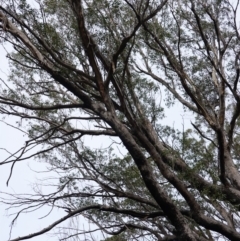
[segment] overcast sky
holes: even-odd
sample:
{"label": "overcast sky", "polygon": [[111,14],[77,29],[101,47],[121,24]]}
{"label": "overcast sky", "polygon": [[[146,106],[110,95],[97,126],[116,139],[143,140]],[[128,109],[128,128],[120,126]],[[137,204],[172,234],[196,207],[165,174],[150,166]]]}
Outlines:
{"label": "overcast sky", "polygon": [[[46,171],[46,165],[32,160],[25,162],[17,163],[13,171],[12,177],[8,186],[6,186],[6,182],[9,176],[10,166],[0,166],[0,192],[17,193],[34,193],[32,191],[34,183],[41,183],[40,179],[52,176],[54,175],[50,173],[38,173],[34,171]],[[18,219],[12,230],[12,234],[11,238],[14,238],[38,231],[52,223],[52,222],[66,214],[62,211],[56,210],[47,217],[43,219],[39,219],[44,216],[49,212],[49,208],[40,209],[42,210],[27,214],[22,214]],[[0,122],[0,149],[0,161],[3,161],[9,154],[14,152],[20,148],[28,138],[21,132],[9,126],[2,122]],[[190,126],[190,120],[192,117],[185,113],[184,113],[180,104],[176,104],[173,108],[169,109],[165,108],[167,118],[163,119],[163,123],[173,126],[176,128],[182,129],[183,122],[186,128]],[[13,217],[8,216],[9,212],[5,211],[6,205],[0,204],[0,240],[4,241],[9,239],[10,225]],[[6,58],[6,52],[0,45],[0,78],[7,81],[8,67],[8,62]],[[105,140],[89,138],[85,140],[94,147],[106,146]],[[33,241],[47,240],[54,241],[59,239],[54,235],[50,235],[49,233],[43,236],[32,238]],[[11,125],[15,125],[16,119],[10,117],[4,121]],[[88,225],[87,223],[80,223],[79,226]],[[164,105],[163,100],[160,104]],[[0,121],[2,118],[0,115]]]}
{"label": "overcast sky", "polygon": [[[35,159],[21,163],[17,163],[15,167],[8,187],[6,186],[6,182],[9,176],[10,166],[0,166],[0,192],[17,193],[33,193],[33,184],[41,182],[38,180],[55,175],[54,174],[48,173],[38,173],[34,171],[46,171],[46,165],[35,161]],[[47,226],[61,217],[66,214],[62,211],[58,211],[56,210],[47,217],[43,219],[39,219],[44,216],[49,212],[49,208],[40,209],[42,210],[27,214],[22,214],[12,230],[12,238],[14,238],[38,231]],[[28,138],[25,134],[2,122],[0,122],[0,131],[1,135],[0,142],[0,153],[1,161],[9,155],[9,153],[13,153],[21,147]],[[183,121],[186,128],[190,126],[190,116],[183,112],[180,104],[176,104],[172,109],[166,109],[166,118],[162,121],[166,124],[170,124],[176,128],[182,129]],[[11,222],[13,217],[7,217],[10,212],[6,212],[6,205],[0,204],[0,225],[1,229],[0,234],[0,240],[8,240],[9,236]],[[0,77],[5,80],[7,80],[8,64],[6,57],[6,53],[4,49],[0,47],[1,64]],[[85,138],[87,143],[91,143],[92,148],[93,147],[107,146],[106,140],[98,138],[92,138]],[[48,240],[53,241],[58,240],[58,238],[48,234],[43,236],[32,238],[33,241]],[[15,125],[17,119],[10,117],[4,121],[11,125]],[[85,222],[79,225],[87,225]]]}
{"label": "overcast sky", "polygon": [[[33,183],[41,183],[40,179],[46,178],[54,175],[50,173],[38,173],[34,171],[46,171],[46,165],[30,159],[30,161],[19,163],[15,166],[12,177],[8,186],[6,186],[6,182],[9,176],[10,166],[0,166],[0,192],[17,193],[33,193]],[[21,215],[13,229],[11,238],[14,238],[38,231],[52,223],[52,222],[66,214],[62,211],[56,210],[47,217],[43,219],[39,219],[48,213],[49,209],[48,208],[44,208],[39,211]],[[23,145],[27,138],[23,133],[1,122],[0,123],[0,149],[0,161],[1,162],[10,154],[5,151],[12,153],[19,149]],[[173,108],[169,109],[165,108],[165,113],[166,117],[161,123],[166,124],[182,129],[183,122],[185,127],[186,128],[190,127],[190,120],[194,118],[188,114],[184,113],[180,104],[176,104]],[[0,204],[0,241],[5,241],[9,239],[10,227],[12,217],[7,216],[10,213],[5,211],[6,205]],[[6,57],[6,52],[0,45],[0,78],[7,80],[8,64]],[[48,234],[30,239],[36,241],[55,241],[60,239],[54,235],[50,235],[51,231]],[[101,139],[88,138],[86,141],[95,147],[106,146],[102,143]],[[12,118],[4,120],[11,125],[15,124],[16,119]],[[88,223],[80,222],[79,227],[82,227]],[[163,100],[160,104],[164,105]],[[2,118],[0,115],[0,121]]]}

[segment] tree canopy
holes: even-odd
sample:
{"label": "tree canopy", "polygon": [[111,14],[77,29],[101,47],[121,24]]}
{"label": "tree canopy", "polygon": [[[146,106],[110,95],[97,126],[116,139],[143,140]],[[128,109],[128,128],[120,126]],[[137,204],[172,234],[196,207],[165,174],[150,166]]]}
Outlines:
{"label": "tree canopy", "polygon": [[[18,210],[15,220],[27,210],[31,211],[46,205],[66,211],[66,215],[35,234],[30,231],[26,235],[12,240],[23,240],[36,237],[57,227],[67,220],[83,217],[91,223],[89,230],[70,230],[63,240],[84,240],[85,235],[100,231],[107,235],[105,240],[180,240],[184,241],[227,240],[240,241],[240,156],[239,152],[240,130],[240,98],[239,85],[240,63],[240,34],[237,16],[239,1],[215,0],[40,0],[33,1],[18,0],[0,0],[0,36],[2,45],[11,44],[13,50],[8,55],[10,71],[7,81],[0,79],[0,117],[13,116],[19,119],[17,128],[24,130],[29,135],[25,145],[0,163],[11,167],[7,185],[11,180],[12,170],[17,168],[18,162],[34,158],[48,164],[59,178],[56,190],[49,194],[37,193],[33,196],[11,195],[11,199],[1,198],[3,202]],[[163,124],[165,108],[169,108],[178,102],[192,118],[191,126],[181,130]],[[100,136],[111,143],[108,148],[93,148],[85,143],[84,136],[89,136],[98,141]],[[175,121],[181,122],[181,116],[173,113]]]}

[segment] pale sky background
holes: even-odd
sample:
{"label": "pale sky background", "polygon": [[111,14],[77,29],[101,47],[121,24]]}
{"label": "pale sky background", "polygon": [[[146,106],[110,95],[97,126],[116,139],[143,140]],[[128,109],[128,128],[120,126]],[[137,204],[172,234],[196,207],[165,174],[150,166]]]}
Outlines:
{"label": "pale sky background", "polygon": [[[16,164],[8,187],[5,185],[9,175],[10,166],[0,166],[0,192],[17,193],[33,193],[32,189],[34,183],[40,183],[39,179],[50,177],[53,174],[47,173],[37,173],[31,170],[43,171],[47,169],[45,164],[32,160]],[[12,229],[11,239],[15,238],[39,231],[66,214],[65,212],[56,210],[49,216],[43,219],[39,219],[48,213],[49,208],[43,208],[41,210],[26,214],[22,214]],[[5,148],[7,150],[12,153],[19,149],[27,139],[27,137],[19,131],[1,122],[0,123],[0,148]],[[185,128],[190,127],[190,119],[193,118],[184,112],[180,104],[176,104],[173,108],[169,109],[165,108],[165,115],[168,117],[163,120],[163,124],[167,124],[176,128],[182,129],[183,121]],[[8,216],[9,212],[5,210],[7,206],[0,203],[0,241],[6,241],[9,239],[10,225],[13,218]],[[8,62],[6,58],[6,52],[0,45],[0,78],[7,80],[8,66]],[[51,235],[52,231],[51,231],[46,234],[29,239],[33,241],[55,241],[60,240],[55,235]],[[89,145],[96,147],[102,146],[106,146],[106,139],[94,138],[85,139]],[[8,154],[5,150],[0,149],[0,162],[6,158]],[[12,118],[5,119],[5,121],[14,126],[16,119]],[[88,226],[87,222],[80,222],[78,227]],[[162,100],[161,104],[164,108],[164,101]]]}
{"label": "pale sky background", "polygon": [[[32,188],[34,183],[39,183],[39,179],[53,176],[49,173],[37,173],[31,170],[43,171],[46,170],[46,165],[35,161],[35,160],[26,161],[26,162],[17,163],[14,168],[13,174],[8,187],[5,185],[8,178],[10,169],[10,165],[6,166],[0,166],[0,192],[17,193],[33,193]],[[38,219],[40,218],[48,213],[49,208],[42,208],[41,210],[26,214],[22,214],[12,230],[12,238],[14,238],[38,231],[65,215],[65,212],[55,210],[50,216],[43,219]],[[23,133],[1,122],[0,123],[0,148],[3,148],[12,153],[19,149],[28,138]],[[183,121],[186,128],[190,126],[190,116],[183,112],[183,110],[180,104],[176,104],[172,109],[166,109],[165,113],[167,117],[162,121],[166,124],[182,129]],[[9,240],[10,224],[13,218],[8,216],[9,213],[5,211],[6,205],[0,204],[0,241]],[[8,66],[8,62],[6,58],[6,51],[0,46],[0,77],[6,80],[7,78]],[[85,138],[87,143],[93,147],[107,146],[107,140],[103,138]],[[58,237],[50,236],[51,231],[47,234],[30,239],[34,241],[46,240],[53,241],[58,240]],[[0,149],[0,161],[4,160],[8,155],[7,151]],[[14,125],[17,119],[11,117],[5,120],[9,124]],[[84,222],[78,226],[86,225],[88,223]],[[164,103],[162,100],[162,106]]]}

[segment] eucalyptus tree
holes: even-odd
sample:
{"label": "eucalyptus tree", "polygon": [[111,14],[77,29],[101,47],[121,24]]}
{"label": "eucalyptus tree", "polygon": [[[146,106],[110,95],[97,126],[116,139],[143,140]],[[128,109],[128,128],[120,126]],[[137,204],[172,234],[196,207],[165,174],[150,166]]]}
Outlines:
{"label": "eucalyptus tree", "polygon": [[[11,165],[11,170],[7,184],[11,178],[13,168],[20,162],[34,157],[47,163],[60,176],[57,190],[49,195],[37,194],[31,197],[12,195],[13,199],[2,201],[14,207],[24,206],[16,215],[15,221],[22,212],[47,205],[65,210],[67,214],[44,229],[13,240],[23,240],[36,237],[60,225],[65,221],[82,216],[94,224],[89,230],[69,230],[68,240],[100,230],[105,234],[117,236],[113,240],[123,239],[132,240],[233,240],[240,240],[240,220],[239,216],[240,194],[239,118],[240,110],[239,76],[240,66],[240,35],[237,17],[239,1],[215,0],[123,0],[38,0],[29,2],[25,0],[0,0],[0,24],[2,44],[9,43],[14,50],[7,55],[11,70],[7,81],[2,80],[0,90],[0,116],[14,116],[19,118],[19,127],[28,133],[28,140],[22,148],[6,160],[2,160],[1,165]],[[187,130],[177,130],[163,124],[164,110],[160,103],[162,97],[168,107],[178,102],[192,117],[192,126]],[[93,149],[84,142],[85,135],[96,139],[102,136],[112,143],[108,149]],[[126,150],[124,155],[116,154],[117,146]],[[35,146],[41,147],[34,153],[28,152]],[[173,113],[175,121],[181,121],[180,117]]]}

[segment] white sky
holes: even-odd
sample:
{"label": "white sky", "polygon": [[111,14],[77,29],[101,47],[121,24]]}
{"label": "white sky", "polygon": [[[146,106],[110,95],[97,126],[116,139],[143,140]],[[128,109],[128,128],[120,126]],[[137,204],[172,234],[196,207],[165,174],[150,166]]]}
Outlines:
{"label": "white sky", "polygon": [[[39,182],[39,179],[45,178],[50,176],[50,173],[36,173],[30,169],[41,171],[46,170],[46,165],[32,160],[27,162],[17,163],[14,169],[13,174],[8,187],[5,185],[9,175],[10,166],[0,166],[0,192],[17,193],[33,193],[32,188],[34,183]],[[49,209],[48,208],[44,208],[39,211],[27,214],[23,214],[18,220],[13,229],[11,238],[14,238],[38,231],[65,215],[65,212],[56,210],[49,216],[43,219],[38,219],[40,218],[48,213]],[[19,149],[27,138],[19,131],[1,122],[0,123],[0,148],[4,148],[10,152],[14,152]],[[161,122],[175,127],[181,130],[184,122],[185,128],[190,127],[190,120],[194,118],[183,111],[181,104],[175,104],[174,108],[168,109],[165,106],[165,112],[166,118]],[[13,218],[8,216],[9,213],[5,211],[6,205],[0,204],[0,240],[5,241],[9,240],[10,224]],[[6,57],[6,52],[0,45],[0,78],[7,80],[8,64]],[[51,235],[51,230],[49,233],[30,239],[33,241],[59,241],[58,237],[55,234]],[[97,139],[88,137],[90,138],[86,138],[87,143],[94,147],[100,147],[105,140],[98,138]],[[5,150],[0,149],[0,162],[6,158],[8,154]],[[12,125],[17,121],[13,118],[9,118],[5,120]],[[86,222],[80,222],[79,227],[88,226]],[[164,105],[163,100],[161,105]]]}
{"label": "white sky", "polygon": [[[17,193],[32,193],[32,184],[38,182],[39,179],[49,177],[50,173],[36,173],[30,169],[44,171],[46,168],[45,164],[31,160],[27,162],[17,163],[14,169],[13,174],[8,187],[5,185],[9,175],[10,166],[0,166],[0,192]],[[13,229],[11,238],[14,238],[38,231],[52,223],[52,222],[66,214],[62,211],[54,211],[50,216],[43,219],[38,219],[40,218],[48,213],[49,209],[44,207],[42,210],[27,214],[23,214],[18,220]],[[0,148],[5,148],[10,152],[14,152],[19,149],[27,138],[21,132],[14,129],[1,122],[0,123]],[[176,104],[173,108],[169,109],[165,108],[165,115],[168,117],[163,120],[163,124],[167,124],[173,126],[182,130],[183,121],[185,128],[190,127],[190,121],[192,117],[185,113],[184,112],[180,104]],[[0,240],[5,241],[9,240],[10,224],[13,218],[8,216],[8,212],[5,211],[6,205],[0,204]],[[8,64],[6,57],[6,52],[0,45],[0,78],[7,80]],[[30,240],[37,241],[55,241],[60,240],[55,235],[51,235],[50,233],[33,238]],[[96,147],[101,145],[101,139],[96,139],[88,137],[85,141]],[[8,155],[5,150],[0,149],[0,162],[5,159]],[[12,125],[16,120],[13,118],[8,118],[6,121]],[[79,227],[87,226],[87,223],[80,223]],[[163,100],[161,105],[164,105]]]}
{"label": "white sky", "polygon": [[[41,171],[44,171],[46,168],[45,164],[31,160],[26,162],[18,163],[15,166],[12,177],[8,186],[5,185],[9,175],[10,166],[0,166],[0,192],[17,193],[33,193],[32,189],[33,183],[39,182],[38,179],[49,177],[51,173],[36,173],[30,169]],[[12,230],[12,234],[11,238],[22,236],[38,231],[47,226],[67,213],[55,210],[50,216],[43,219],[38,219],[40,218],[48,213],[49,209],[48,208],[44,208],[39,211],[27,214],[22,214]],[[7,150],[12,153],[19,149],[23,145],[27,138],[23,133],[1,122],[0,123],[0,148],[5,148]],[[183,120],[185,128],[190,126],[190,116],[183,112],[183,110],[180,104],[176,104],[173,108],[169,109],[165,108],[165,115],[168,117],[163,120],[163,124],[171,125],[182,130]],[[5,212],[6,205],[0,204],[0,240],[5,241],[9,239],[10,225],[13,218],[8,216],[9,212]],[[7,80],[8,64],[6,57],[6,52],[0,45],[0,78]],[[47,240],[52,241],[60,240],[54,235],[49,235],[50,233],[33,238],[30,240],[37,241]],[[91,143],[91,146],[97,147],[101,146],[104,140],[92,138],[86,138],[87,143]],[[0,149],[0,162],[4,160],[8,155],[7,151]],[[16,119],[12,118],[5,119],[5,121],[14,126]],[[86,223],[80,223],[79,226],[82,227],[82,225],[89,225]],[[164,103],[162,100],[162,106]]]}
{"label": "white sky", "polygon": [[[48,173],[37,173],[31,170],[44,171],[46,168],[45,164],[32,160],[16,164],[8,187],[5,185],[9,175],[10,166],[0,166],[0,192],[17,193],[33,193],[32,188],[32,184],[38,182],[37,179],[45,178],[51,175]],[[49,208],[44,208],[39,211],[27,214],[22,214],[12,230],[12,238],[14,238],[38,231],[65,215],[67,213],[57,211],[53,212],[49,217],[42,219],[38,219],[40,218],[48,213]],[[12,153],[19,149],[28,138],[23,133],[1,122],[0,123],[0,148],[5,148],[8,151]],[[167,118],[162,121],[166,124],[171,124],[176,128],[182,129],[183,119],[185,127],[190,126],[189,118],[183,111],[180,104],[176,104],[173,109],[166,109],[166,113]],[[5,211],[6,205],[0,204],[0,240],[9,240],[10,224],[13,218],[8,216],[9,213]],[[7,77],[1,70],[7,73],[8,67],[6,56],[5,58],[6,52],[0,47],[0,58],[1,64],[0,77],[6,81]],[[103,144],[101,138],[93,138],[89,137],[85,138],[87,143],[91,143],[91,147],[98,147]],[[47,234],[30,239],[34,241],[46,240],[53,241],[58,240],[57,237]],[[0,161],[4,160],[8,155],[7,151],[0,149]],[[16,119],[11,117],[5,120],[8,124],[15,125]],[[81,225],[87,225],[85,222]],[[103,146],[107,146],[105,142]]]}

